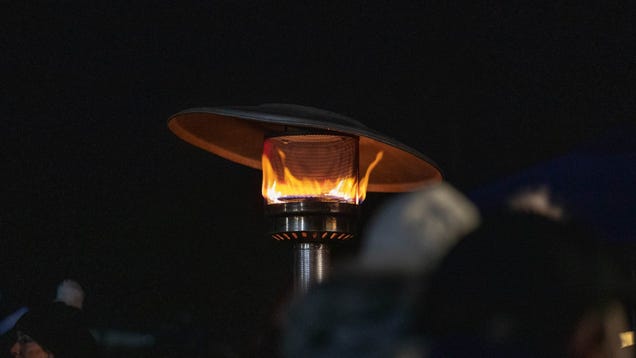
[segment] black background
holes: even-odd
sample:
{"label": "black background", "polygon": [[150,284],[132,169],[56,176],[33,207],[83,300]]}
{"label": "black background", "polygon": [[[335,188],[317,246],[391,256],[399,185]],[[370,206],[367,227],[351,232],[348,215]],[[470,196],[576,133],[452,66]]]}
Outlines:
{"label": "black background", "polygon": [[[3,2],[0,28],[1,100],[2,210],[0,214],[3,310],[50,299],[57,282],[66,277],[76,277],[87,289],[86,311],[96,326],[146,332],[190,330],[242,351],[261,332],[287,292],[291,259],[287,248],[263,237],[259,172],[221,159],[181,141],[166,128],[168,117],[190,107],[271,103],[292,103],[318,107],[347,115],[428,155],[443,169],[446,179],[465,192],[559,154],[634,116],[636,66],[634,11],[621,4],[582,7],[575,2],[493,2],[478,5],[443,2],[293,2],[241,1],[109,2],[87,5],[82,2]],[[370,194],[364,209],[363,222],[391,195]]]}

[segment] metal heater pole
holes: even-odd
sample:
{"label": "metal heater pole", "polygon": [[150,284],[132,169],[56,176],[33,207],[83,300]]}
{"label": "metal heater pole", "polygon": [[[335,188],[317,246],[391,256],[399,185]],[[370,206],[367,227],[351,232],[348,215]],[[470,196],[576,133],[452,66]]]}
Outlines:
{"label": "metal heater pole", "polygon": [[294,267],[293,271],[294,289],[295,296],[303,296],[312,286],[325,280],[329,272],[330,260],[330,253],[328,245],[324,243],[312,243],[304,242],[294,244]]}

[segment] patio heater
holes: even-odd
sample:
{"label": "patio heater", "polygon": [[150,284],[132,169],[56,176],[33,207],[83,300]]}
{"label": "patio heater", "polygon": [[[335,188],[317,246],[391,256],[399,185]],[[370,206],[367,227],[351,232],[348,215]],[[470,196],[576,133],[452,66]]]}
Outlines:
{"label": "patio heater", "polygon": [[421,153],[385,136],[346,116],[315,108],[286,104],[266,104],[257,106],[218,107],[188,109],[173,115],[167,124],[171,131],[186,142],[227,159],[263,172],[262,192],[265,202],[265,213],[268,223],[265,233],[276,241],[293,242],[294,260],[293,280],[295,293],[303,294],[314,284],[325,280],[329,269],[329,242],[352,239],[355,235],[359,208],[367,192],[405,192],[442,179],[440,171],[434,163]]}

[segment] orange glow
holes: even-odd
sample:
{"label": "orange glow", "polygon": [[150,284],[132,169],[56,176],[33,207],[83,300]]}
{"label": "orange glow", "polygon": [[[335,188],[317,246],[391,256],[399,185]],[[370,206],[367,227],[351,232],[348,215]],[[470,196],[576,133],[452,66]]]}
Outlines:
{"label": "orange glow", "polygon": [[[280,203],[286,201],[310,198],[318,198],[329,201],[329,200],[359,204],[365,199],[368,182],[371,172],[383,156],[383,152],[378,152],[375,159],[368,168],[363,178],[359,182],[357,177],[348,177],[329,179],[319,181],[314,179],[306,179],[293,174],[285,164],[282,178],[277,177],[270,160],[264,151],[262,158],[262,169],[263,173],[262,194],[268,203]],[[285,161],[285,153],[280,150],[276,150],[284,165]]]}
{"label": "orange glow", "polygon": [[624,348],[634,346],[634,331],[626,331],[620,333],[619,336],[621,343],[621,348]]}

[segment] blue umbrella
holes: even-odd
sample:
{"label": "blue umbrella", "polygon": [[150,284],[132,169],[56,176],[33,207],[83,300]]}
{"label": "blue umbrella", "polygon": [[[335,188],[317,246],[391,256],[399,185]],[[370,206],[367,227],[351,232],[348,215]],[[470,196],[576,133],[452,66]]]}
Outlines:
{"label": "blue umbrella", "polygon": [[636,233],[634,227],[636,223],[636,126],[629,124],[613,128],[594,140],[573,150],[565,155],[553,159],[473,191],[468,195],[483,212],[502,207],[511,196],[523,190],[542,187],[548,190],[555,203],[563,206],[569,215],[581,221],[597,232],[600,238],[611,242],[636,243]]}

